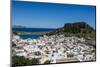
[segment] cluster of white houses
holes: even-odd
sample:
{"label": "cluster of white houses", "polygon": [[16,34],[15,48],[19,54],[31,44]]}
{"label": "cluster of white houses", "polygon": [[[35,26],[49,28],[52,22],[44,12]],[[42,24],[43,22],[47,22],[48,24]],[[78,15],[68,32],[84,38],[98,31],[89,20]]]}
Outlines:
{"label": "cluster of white houses", "polygon": [[41,37],[38,39],[23,39],[18,36],[16,36],[14,35],[12,39],[12,41],[15,45],[16,43],[16,47],[12,47],[13,53],[13,55],[22,56],[26,57],[24,58],[28,58],[30,59],[35,58],[39,59],[40,63],[41,64],[42,64],[46,61],[49,60],[51,64],[52,63],[66,62],[81,61],[88,61],[95,60],[95,48],[93,46],[87,45],[85,43],[85,39],[83,38],[73,37],[75,36],[69,37],[64,37],[64,35],[59,35],[45,36]]}

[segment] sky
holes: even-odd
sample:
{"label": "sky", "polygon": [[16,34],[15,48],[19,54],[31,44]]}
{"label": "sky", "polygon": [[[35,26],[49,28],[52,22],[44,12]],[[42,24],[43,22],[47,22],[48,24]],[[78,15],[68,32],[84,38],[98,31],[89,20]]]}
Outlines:
{"label": "sky", "polygon": [[27,2],[17,1],[13,1],[11,6],[12,20],[12,25],[18,25],[34,28],[56,28],[63,27],[65,23],[70,23],[84,21],[88,23],[90,25],[95,28],[95,22],[96,24],[95,19],[96,21],[95,16],[96,7],[94,6],[88,6],[84,5],[86,6],[80,5],[64,4],[54,4],[38,2]]}

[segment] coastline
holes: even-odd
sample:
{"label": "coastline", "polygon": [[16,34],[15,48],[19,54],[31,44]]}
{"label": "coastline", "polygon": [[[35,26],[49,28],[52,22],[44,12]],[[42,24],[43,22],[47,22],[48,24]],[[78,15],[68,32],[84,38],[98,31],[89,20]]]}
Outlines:
{"label": "coastline", "polygon": [[19,35],[26,35],[31,34],[40,35],[44,35],[48,33],[51,33],[49,32],[15,32]]}

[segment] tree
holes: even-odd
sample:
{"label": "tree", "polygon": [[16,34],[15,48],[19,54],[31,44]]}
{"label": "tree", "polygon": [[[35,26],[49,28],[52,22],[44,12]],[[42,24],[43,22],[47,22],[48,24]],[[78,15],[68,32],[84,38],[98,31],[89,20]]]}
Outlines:
{"label": "tree", "polygon": [[31,63],[33,64],[31,65],[38,64],[39,64],[39,59],[33,58]]}
{"label": "tree", "polygon": [[12,67],[21,66],[26,66],[30,65],[39,64],[39,59],[36,59],[34,58],[30,60],[31,59],[26,58],[23,56],[12,56]]}
{"label": "tree", "polygon": [[12,41],[12,47],[16,47],[16,43],[15,45]]}
{"label": "tree", "polygon": [[13,32],[14,35],[17,35],[17,32]]}

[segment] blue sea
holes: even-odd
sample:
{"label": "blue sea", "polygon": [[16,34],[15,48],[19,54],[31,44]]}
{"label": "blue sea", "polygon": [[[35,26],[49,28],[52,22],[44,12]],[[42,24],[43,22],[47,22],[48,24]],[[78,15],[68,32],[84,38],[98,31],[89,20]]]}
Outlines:
{"label": "blue sea", "polygon": [[43,37],[43,35],[39,35],[27,34],[29,35],[26,34],[24,35],[18,35],[23,39],[38,39],[39,37]]}
{"label": "blue sea", "polygon": [[48,32],[56,30],[56,29],[44,28],[13,28],[13,31],[18,32]]}
{"label": "blue sea", "polygon": [[[55,29],[43,28],[13,28],[13,31],[16,32],[49,32],[57,30]],[[27,34],[23,35],[19,35],[20,37],[24,39],[29,39],[27,38],[32,39],[36,39],[43,36],[44,35],[39,35],[35,34],[37,35],[33,34]]]}

